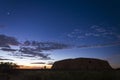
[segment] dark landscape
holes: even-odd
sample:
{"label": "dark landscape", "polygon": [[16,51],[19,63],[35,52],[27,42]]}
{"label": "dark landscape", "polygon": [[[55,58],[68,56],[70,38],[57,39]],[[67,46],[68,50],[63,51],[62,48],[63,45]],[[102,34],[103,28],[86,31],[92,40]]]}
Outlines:
{"label": "dark landscape", "polygon": [[[67,71],[57,70],[59,71],[55,70],[19,70],[19,74],[15,75],[8,74],[10,75],[2,74],[1,72],[0,77],[1,75],[0,80],[120,80],[120,72],[119,70],[107,71]],[[8,77],[11,79],[4,79]]]}
{"label": "dark landscape", "polygon": [[[51,69],[18,69],[17,70],[18,66],[13,66],[12,63],[10,64],[7,63],[7,65],[7,66],[2,64],[6,64],[6,63],[4,63],[0,64],[0,80],[120,80],[120,70],[118,69],[112,69],[109,64],[105,61],[97,59],[85,58],[77,58],[75,59],[68,59],[56,62]],[[74,63],[75,64],[70,66],[70,63],[68,66],[69,61],[73,61]],[[88,62],[88,64],[82,64],[85,63]],[[91,63],[94,62],[94,65]],[[75,63],[77,60],[77,64]],[[89,65],[90,60],[91,62]],[[81,61],[82,59],[82,63]],[[56,64],[57,62],[57,66]],[[63,67],[64,65],[64,69]],[[73,66],[75,67],[72,67]],[[87,66],[89,67],[86,67]]]}

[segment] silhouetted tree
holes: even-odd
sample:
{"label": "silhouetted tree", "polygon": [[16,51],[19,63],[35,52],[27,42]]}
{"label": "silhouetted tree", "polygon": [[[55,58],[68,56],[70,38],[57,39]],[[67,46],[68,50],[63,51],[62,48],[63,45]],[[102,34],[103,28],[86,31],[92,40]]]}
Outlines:
{"label": "silhouetted tree", "polygon": [[19,66],[14,63],[8,62],[0,62],[0,71],[1,73],[12,74],[16,73],[16,70]]}
{"label": "silhouetted tree", "polygon": [[46,66],[44,66],[44,69],[46,69]]}

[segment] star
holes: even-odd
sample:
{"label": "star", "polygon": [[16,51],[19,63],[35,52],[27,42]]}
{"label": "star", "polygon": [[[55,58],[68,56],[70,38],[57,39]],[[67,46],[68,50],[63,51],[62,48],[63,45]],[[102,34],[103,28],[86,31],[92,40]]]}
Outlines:
{"label": "star", "polygon": [[7,12],[8,17],[10,14],[10,12]]}

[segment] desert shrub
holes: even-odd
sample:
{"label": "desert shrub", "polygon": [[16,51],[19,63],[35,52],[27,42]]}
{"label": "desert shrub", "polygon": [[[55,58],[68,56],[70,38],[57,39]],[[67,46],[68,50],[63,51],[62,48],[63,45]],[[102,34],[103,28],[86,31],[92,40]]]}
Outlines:
{"label": "desert shrub", "polygon": [[16,70],[19,66],[16,65],[16,64],[8,62],[1,62],[0,65],[0,73],[11,74],[16,74],[17,72],[17,70]]}

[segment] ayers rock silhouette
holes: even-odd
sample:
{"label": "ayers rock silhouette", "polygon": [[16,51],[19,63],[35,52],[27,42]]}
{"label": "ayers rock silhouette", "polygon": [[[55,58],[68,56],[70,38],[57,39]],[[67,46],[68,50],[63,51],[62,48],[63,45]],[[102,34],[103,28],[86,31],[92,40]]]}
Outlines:
{"label": "ayers rock silhouette", "polygon": [[90,58],[77,58],[73,59],[67,59],[59,61],[57,61],[53,64],[52,69],[57,70],[112,70],[112,68],[107,61],[98,59]]}

